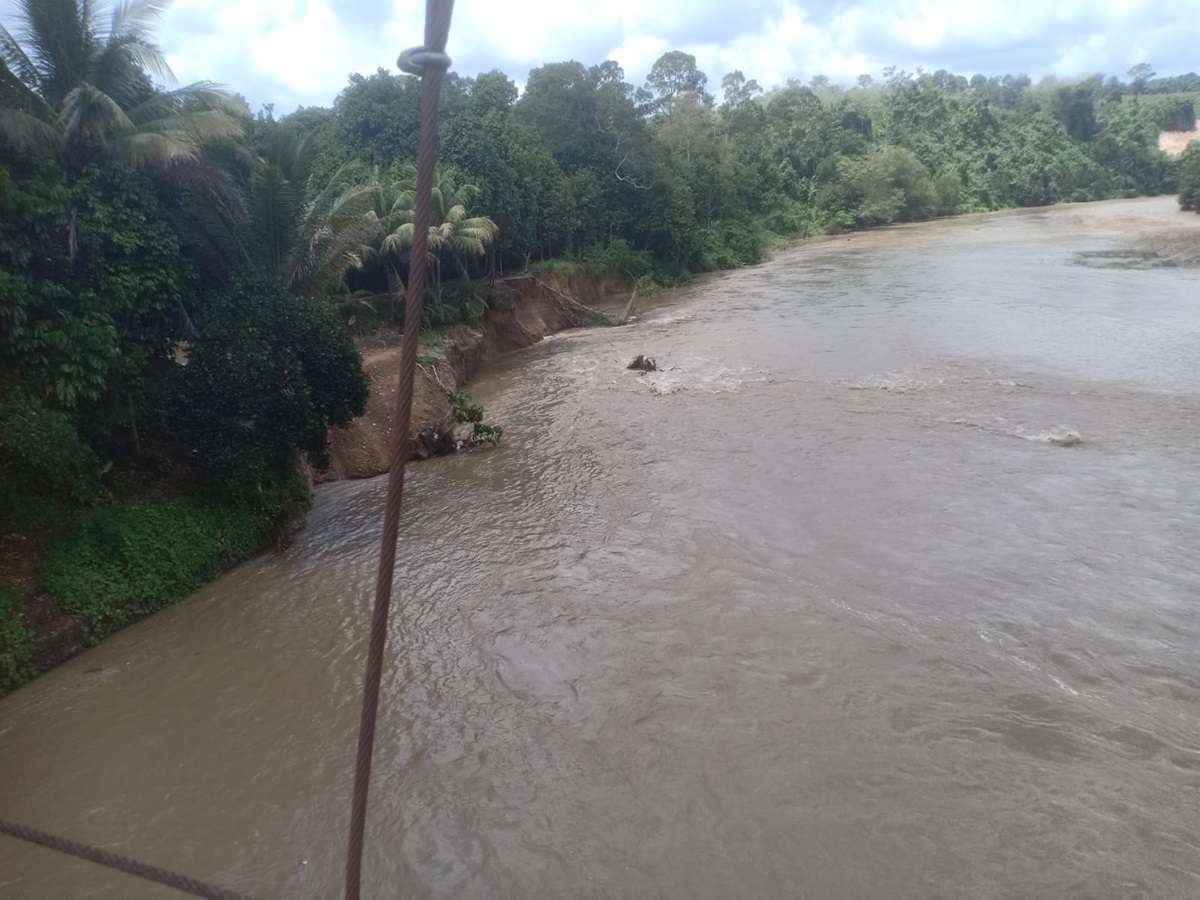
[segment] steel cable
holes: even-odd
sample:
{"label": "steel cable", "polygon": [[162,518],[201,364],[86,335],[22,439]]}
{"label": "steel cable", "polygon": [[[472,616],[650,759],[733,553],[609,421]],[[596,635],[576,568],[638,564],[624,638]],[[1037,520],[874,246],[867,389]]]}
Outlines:
{"label": "steel cable", "polygon": [[407,289],[396,408],[391,437],[391,453],[380,558],[368,648],[350,824],[345,887],[345,900],[360,900],[365,824],[382,672],[393,583],[411,415],[420,325],[426,282],[431,200],[438,150],[438,106],[444,76],[450,61],[445,52],[454,0],[426,0],[425,45],[402,52],[397,66],[422,78],[422,106],[414,232]]}

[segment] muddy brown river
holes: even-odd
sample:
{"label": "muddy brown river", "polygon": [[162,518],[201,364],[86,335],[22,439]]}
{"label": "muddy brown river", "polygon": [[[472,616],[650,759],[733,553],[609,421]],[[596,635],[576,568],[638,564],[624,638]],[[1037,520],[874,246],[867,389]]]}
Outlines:
{"label": "muddy brown river", "polygon": [[[1193,898],[1200,890],[1200,271],[1111,255],[1127,246],[1110,225],[1125,216],[1178,217],[1169,198],[968,218],[808,244],[654,301],[633,328],[566,333],[494,366],[471,390],[506,431],[503,447],[420,464],[411,472],[369,823],[364,894],[372,898],[808,898],[812,900],[971,898]],[[0,702],[0,813],[269,898],[337,898],[340,890],[363,657],[385,483],[379,479],[323,486],[309,525],[287,553],[262,555],[175,607],[121,633]],[[167,898],[171,892],[0,838],[2,898]],[[665,371],[640,376],[623,367],[638,352],[654,356]]]}

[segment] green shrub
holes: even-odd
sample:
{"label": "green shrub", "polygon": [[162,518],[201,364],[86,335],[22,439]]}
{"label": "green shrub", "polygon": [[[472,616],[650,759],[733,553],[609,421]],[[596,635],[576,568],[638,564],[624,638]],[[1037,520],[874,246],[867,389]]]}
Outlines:
{"label": "green shrub", "polygon": [[549,259],[530,262],[529,268],[531,272],[542,274],[552,274],[568,276],[587,270],[585,263],[577,259],[561,257],[557,257]]}
{"label": "green shrub", "polygon": [[27,493],[44,496],[60,495],[83,503],[96,498],[99,491],[99,463],[91,449],[80,440],[73,417],[65,411],[48,407],[40,398],[20,387],[0,392],[0,478],[10,484],[20,484]]}
{"label": "green shrub", "polygon": [[1178,175],[1179,202],[1182,210],[1194,210],[1200,213],[1200,143],[1192,142],[1186,149],[1179,160]]}
{"label": "green shrub", "polygon": [[16,588],[6,583],[0,583],[0,693],[32,678],[35,673],[32,661],[31,646],[32,632],[24,622],[20,612],[20,595]]}
{"label": "green shrub", "polygon": [[330,303],[292,294],[272,279],[243,276],[226,292],[213,299],[200,324],[200,336],[190,352],[187,364],[172,370],[164,417],[185,447],[205,468],[230,482],[250,487],[284,483],[293,471],[297,451],[303,451],[318,470],[328,464],[328,427],[345,426],[364,410],[369,387],[360,356]]}
{"label": "green shrub", "polygon": [[489,445],[495,446],[500,443],[503,433],[502,426],[484,423],[484,408],[479,404],[473,403],[467,391],[459,390],[453,392],[447,391],[447,396],[452,405],[452,419],[457,424],[472,424],[472,432],[468,439],[470,445],[475,446]]}
{"label": "green shrub", "polygon": [[646,297],[651,297],[657,294],[663,287],[653,275],[647,274],[641,276],[636,280],[635,285],[639,296]]}
{"label": "green shrub", "polygon": [[463,323],[478,328],[488,305],[472,284],[462,285],[448,286],[439,291],[427,290],[422,307],[421,325],[424,332]]}
{"label": "green shrub", "polygon": [[42,563],[42,581],[64,610],[79,617],[92,640],[179,600],[228,567],[249,557],[262,543],[272,521],[262,508],[241,498],[210,494],[181,497],[142,499],[84,513],[50,549]]}
{"label": "green shrub", "polygon": [[913,153],[904,147],[884,147],[864,157],[842,159],[839,164],[840,186],[843,193],[841,208],[850,213],[858,226],[870,226],[927,219],[939,212],[940,198],[928,170]]}
{"label": "green shrub", "polygon": [[707,269],[727,269],[760,262],[764,249],[772,244],[774,237],[760,221],[747,217],[716,221],[701,233],[703,266]]}

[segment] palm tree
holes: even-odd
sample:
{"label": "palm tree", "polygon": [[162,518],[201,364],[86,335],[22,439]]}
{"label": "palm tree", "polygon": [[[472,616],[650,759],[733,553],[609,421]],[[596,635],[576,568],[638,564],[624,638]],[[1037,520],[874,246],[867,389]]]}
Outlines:
{"label": "palm tree", "polygon": [[267,136],[263,156],[250,181],[250,212],[253,254],[260,265],[278,276],[289,288],[301,293],[329,293],[341,286],[347,269],[357,266],[363,245],[371,243],[380,226],[374,214],[377,203],[376,186],[364,178],[360,163],[344,164],[326,183],[310,195],[312,148],[309,136],[278,123]]}
{"label": "palm tree", "polygon": [[197,160],[206,144],[241,135],[237,102],[211,82],[200,82],[172,90],[155,89],[149,76],[174,81],[162,51],[152,42],[151,30],[170,0],[130,0],[110,6],[88,0],[16,0],[18,29],[16,36],[0,24],[0,148],[58,158],[72,181],[88,166],[114,160],[144,171]]}
{"label": "palm tree", "polygon": [[[434,274],[433,288],[441,292],[441,261],[447,257],[457,268],[462,277],[466,278],[468,273],[466,262],[467,258],[484,256],[489,245],[494,241],[499,229],[493,220],[484,216],[469,216],[468,207],[481,190],[473,184],[456,184],[454,175],[450,171],[438,169],[433,187],[428,242],[428,251]],[[388,232],[381,242],[379,252],[386,258],[396,260],[406,257],[415,233],[415,171],[392,188],[394,197],[388,219]]]}

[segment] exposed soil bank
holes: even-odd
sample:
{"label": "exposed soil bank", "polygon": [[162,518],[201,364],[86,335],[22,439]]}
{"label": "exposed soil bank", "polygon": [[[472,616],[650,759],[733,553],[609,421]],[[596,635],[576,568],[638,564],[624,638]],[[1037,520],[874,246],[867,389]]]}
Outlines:
{"label": "exposed soil bank", "polygon": [[1200,141],[1200,127],[1189,131],[1164,131],[1159,134],[1159,148],[1165,153],[1176,156],[1182,154],[1188,145],[1194,141]]}
{"label": "exposed soil bank", "polygon": [[[627,296],[625,282],[616,276],[538,274],[511,276],[489,289],[489,307],[478,329],[460,325],[450,330],[444,348],[422,348],[415,387],[412,423],[408,439],[411,458],[424,459],[449,448],[448,434],[452,428],[451,405],[445,393],[465,387],[484,364],[506,353],[527,347],[556,332],[586,324],[586,313],[564,298],[572,298],[587,306],[602,307]],[[365,413],[345,429],[334,429],[330,435],[331,466],[313,480],[322,482],[375,476],[387,472],[395,409],[399,358],[398,346],[364,352],[363,368],[371,378],[371,392]]]}

